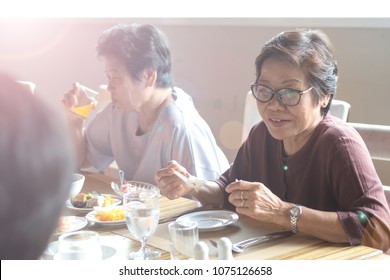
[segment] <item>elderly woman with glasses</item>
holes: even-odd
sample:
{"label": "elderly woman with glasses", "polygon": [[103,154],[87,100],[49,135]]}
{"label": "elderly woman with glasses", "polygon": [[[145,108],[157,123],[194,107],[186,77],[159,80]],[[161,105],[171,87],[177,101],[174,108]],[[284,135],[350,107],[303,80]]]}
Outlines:
{"label": "elderly woman with glasses", "polygon": [[156,180],[163,194],[171,198],[190,194],[204,204],[211,204],[231,209],[260,221],[277,224],[290,229],[293,233],[300,232],[325,240],[337,243],[362,244],[388,251],[390,247],[390,213],[381,183],[364,142],[357,132],[346,123],[328,114],[332,99],[336,91],[338,70],[331,43],[326,35],[318,30],[296,30],[280,33],[264,46],[255,62],[256,72],[255,83],[251,85],[252,94],[256,99],[258,110],[263,120],[252,128],[247,139],[240,148],[234,162],[229,169],[216,180],[207,182],[205,187],[196,189],[184,184],[174,175],[173,170],[179,171],[185,175],[190,176],[186,170],[176,162],[172,162],[164,169],[157,171]]}

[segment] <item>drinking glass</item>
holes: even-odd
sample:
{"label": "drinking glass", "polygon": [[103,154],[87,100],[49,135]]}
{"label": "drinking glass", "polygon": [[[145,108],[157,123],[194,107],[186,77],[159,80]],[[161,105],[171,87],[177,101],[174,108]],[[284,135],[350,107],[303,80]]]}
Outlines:
{"label": "drinking glass", "polygon": [[123,208],[125,215],[126,224],[131,234],[142,243],[140,250],[129,254],[129,259],[136,260],[141,260],[152,259],[160,256],[160,251],[149,248],[146,248],[147,241],[156,231],[160,215],[159,196],[159,189],[153,185],[144,183],[139,185],[132,185],[123,196]]}
{"label": "drinking glass", "polygon": [[84,91],[88,98],[92,100],[91,103],[84,105],[76,107],[73,107],[70,111],[84,118],[87,118],[92,110],[96,107],[96,98],[99,94],[99,93],[83,85],[79,84],[77,84],[78,89]]}
{"label": "drinking glass", "polygon": [[59,238],[58,252],[54,255],[54,259],[59,260],[102,260],[102,249],[99,240],[99,233],[92,231],[78,231],[62,234]]}
{"label": "drinking glass", "polygon": [[195,255],[195,247],[199,240],[198,226],[197,222],[189,221],[174,221],[176,222],[171,222],[168,226],[171,242],[171,259],[194,259]]}

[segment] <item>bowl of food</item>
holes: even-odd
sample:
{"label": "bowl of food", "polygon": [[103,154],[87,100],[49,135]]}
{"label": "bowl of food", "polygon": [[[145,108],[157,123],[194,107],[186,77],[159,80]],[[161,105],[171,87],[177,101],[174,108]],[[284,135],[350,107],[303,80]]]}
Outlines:
{"label": "bowl of food", "polygon": [[70,197],[72,197],[80,193],[83,187],[85,180],[85,176],[81,174],[77,173],[73,173],[72,176],[72,181],[70,191]]}
{"label": "bowl of food", "polygon": [[[154,185],[148,183],[136,181],[125,181],[124,184],[120,185],[119,185],[114,182],[111,183],[111,187],[116,194],[121,197],[131,189],[146,189],[144,188],[151,189],[156,189],[157,187]],[[158,188],[157,190],[159,192]]]}

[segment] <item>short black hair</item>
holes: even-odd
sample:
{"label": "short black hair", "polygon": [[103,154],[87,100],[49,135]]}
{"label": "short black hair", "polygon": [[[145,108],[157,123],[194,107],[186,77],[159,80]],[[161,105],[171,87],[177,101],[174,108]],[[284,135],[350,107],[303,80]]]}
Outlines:
{"label": "short black hair", "polygon": [[98,56],[112,55],[122,61],[132,78],[136,80],[141,80],[141,76],[144,70],[151,69],[157,72],[156,86],[160,88],[167,88],[173,86],[173,80],[171,72],[171,56],[167,40],[162,32],[154,26],[147,24],[135,24],[130,25],[122,24],[117,25],[103,32],[98,40],[97,47],[97,52]]}

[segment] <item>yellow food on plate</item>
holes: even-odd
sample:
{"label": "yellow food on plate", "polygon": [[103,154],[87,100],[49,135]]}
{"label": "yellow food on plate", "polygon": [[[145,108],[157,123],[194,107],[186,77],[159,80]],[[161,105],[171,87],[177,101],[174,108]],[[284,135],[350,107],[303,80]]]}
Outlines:
{"label": "yellow food on plate", "polygon": [[86,194],[87,193],[80,193],[70,198],[71,205],[77,208],[91,208],[95,206],[104,207],[111,206],[115,203],[115,199],[113,197],[109,196],[102,195],[94,196],[90,193]]}
{"label": "yellow food on plate", "polygon": [[114,198],[110,197],[111,196],[106,196],[105,198],[104,196],[103,207],[111,206],[115,201]]}
{"label": "yellow food on plate", "polygon": [[96,218],[101,221],[120,221],[124,220],[124,213],[122,209],[120,208],[115,208],[110,210],[98,212],[96,215]]}

